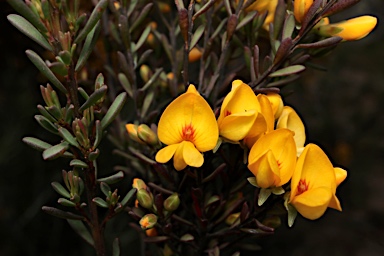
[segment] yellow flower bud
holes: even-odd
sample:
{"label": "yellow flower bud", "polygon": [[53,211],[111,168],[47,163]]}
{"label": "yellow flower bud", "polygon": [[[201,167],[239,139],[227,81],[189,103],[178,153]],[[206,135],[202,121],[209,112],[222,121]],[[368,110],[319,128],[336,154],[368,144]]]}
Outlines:
{"label": "yellow flower bud", "polygon": [[142,189],[146,189],[147,187],[144,181],[138,178],[134,178],[133,181],[132,187],[137,189],[138,190]]}
{"label": "yellow flower bud", "polygon": [[148,65],[142,65],[140,68],[140,75],[144,82],[147,82],[149,80],[152,75],[152,73]]}
{"label": "yellow flower bud", "polygon": [[225,221],[226,224],[231,226],[232,225],[237,221],[238,221],[240,216],[240,212],[238,213],[234,213],[228,216]]}
{"label": "yellow flower bud", "polygon": [[297,22],[302,23],[303,20],[309,9],[313,3],[313,0],[295,0],[294,3],[294,15]]}
{"label": "yellow flower bud", "polygon": [[141,206],[147,209],[148,209],[152,208],[153,204],[153,197],[151,193],[144,189],[139,189],[137,192],[136,196],[138,201]]}
{"label": "yellow flower bud", "polygon": [[202,53],[198,48],[194,47],[194,49],[193,47],[189,53],[188,58],[189,62],[195,62],[201,58],[202,54]]}
{"label": "yellow flower bud", "polygon": [[154,146],[159,145],[159,141],[157,135],[153,132],[151,128],[144,124],[142,124],[138,126],[137,131],[138,138],[150,145]]}
{"label": "yellow flower bud", "polygon": [[168,211],[175,211],[178,207],[180,203],[180,199],[179,198],[178,193],[174,193],[165,200],[163,204],[164,205],[164,209]]}
{"label": "yellow flower bud", "polygon": [[126,124],[126,129],[128,133],[130,139],[132,139],[132,140],[137,142],[141,144],[145,144],[146,143],[139,138],[137,133],[138,125],[134,124]]}
{"label": "yellow flower bud", "polygon": [[147,214],[143,216],[139,222],[142,229],[150,229],[154,227],[156,225],[158,217],[154,214]]}
{"label": "yellow flower bud", "polygon": [[147,236],[150,237],[158,236],[156,235],[158,234],[156,228],[151,228],[149,229],[148,229],[145,231]]}
{"label": "yellow flower bud", "polygon": [[332,24],[328,24],[326,22],[322,25],[317,26],[318,32],[320,35],[327,36],[338,36],[343,38],[343,40],[348,41],[358,40],[363,38],[369,34],[375,27],[377,23],[377,18],[371,16],[365,15],[367,16],[362,16],[351,19],[337,23]]}

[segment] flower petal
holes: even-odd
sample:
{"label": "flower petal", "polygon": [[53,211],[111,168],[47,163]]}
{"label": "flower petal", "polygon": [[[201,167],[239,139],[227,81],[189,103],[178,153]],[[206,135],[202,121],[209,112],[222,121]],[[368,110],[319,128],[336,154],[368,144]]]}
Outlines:
{"label": "flower petal", "polygon": [[185,142],[184,141],[179,144],[174,155],[173,160],[174,168],[178,171],[185,169],[187,167],[187,163],[185,162],[184,157],[183,151],[184,151]]}
{"label": "flower petal", "polygon": [[249,132],[253,125],[255,121],[258,113],[254,110],[250,110],[250,111],[234,114],[229,115],[222,119],[222,121],[219,125],[219,130],[221,136],[233,141],[238,141],[243,139]]}
{"label": "flower petal", "polygon": [[186,141],[181,143],[185,144],[184,145],[183,152],[183,158],[186,164],[190,166],[197,167],[201,167],[203,164],[204,160],[203,156],[195,147],[192,142]]}
{"label": "flower petal", "polygon": [[327,208],[332,197],[332,193],[330,189],[326,187],[319,187],[314,189],[309,190],[296,197],[290,202],[303,217],[313,220],[318,218],[322,216]]}
{"label": "flower petal", "polygon": [[336,180],[336,186],[339,186],[341,182],[342,183],[346,178],[347,176],[347,171],[341,168],[337,167],[334,168]]}
{"label": "flower petal", "polygon": [[329,203],[328,207],[341,211],[342,211],[341,205],[339,200],[338,199],[335,194],[334,194],[331,199],[330,203]]}
{"label": "flower petal", "polygon": [[271,150],[268,150],[265,154],[260,157],[257,161],[247,166],[255,176],[257,185],[262,188],[269,188],[280,182],[280,171],[276,160]]}
{"label": "flower petal", "polygon": [[169,161],[172,158],[176,151],[179,145],[180,144],[172,144],[174,145],[167,146],[164,148],[158,151],[155,157],[155,160],[160,163],[165,163]]}

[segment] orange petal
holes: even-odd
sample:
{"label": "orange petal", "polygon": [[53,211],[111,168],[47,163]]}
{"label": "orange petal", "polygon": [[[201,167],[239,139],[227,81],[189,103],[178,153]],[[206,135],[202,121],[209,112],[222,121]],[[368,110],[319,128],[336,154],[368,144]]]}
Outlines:
{"label": "orange petal", "polygon": [[238,141],[243,139],[249,132],[253,125],[257,117],[257,113],[254,109],[249,111],[240,113],[232,114],[223,118],[221,123],[219,125],[219,130],[221,136],[233,141]]}
{"label": "orange petal", "polygon": [[328,207],[341,211],[342,211],[341,205],[337,197],[335,196],[337,195],[333,195],[329,204]]}
{"label": "orange petal", "polygon": [[346,179],[347,175],[347,171],[341,168],[337,167],[334,168],[336,180],[336,186],[338,186]]}
{"label": "orange petal", "polygon": [[331,24],[331,26],[336,27],[340,29],[342,29],[343,30],[335,34],[332,35],[335,36],[339,36],[348,41],[361,39],[368,35],[375,27],[377,23],[377,18],[371,16],[365,15],[367,16],[362,16],[351,19],[341,22],[333,24]]}
{"label": "orange petal", "polygon": [[257,161],[253,163],[248,165],[249,170],[255,175],[257,185],[262,188],[269,188],[280,182],[280,172],[276,159],[273,154],[271,150],[268,150],[265,154],[260,157]]}
{"label": "orange petal", "polygon": [[184,141],[179,144],[176,150],[173,158],[173,162],[174,168],[178,171],[185,169],[187,166],[187,164],[184,159],[184,147],[185,143]]}
{"label": "orange petal", "polygon": [[201,167],[203,164],[204,160],[203,156],[195,147],[191,142],[187,141],[181,143],[185,144],[184,145],[183,152],[183,158],[186,164],[190,166],[197,167]]}
{"label": "orange petal", "polygon": [[160,163],[165,163],[169,161],[174,155],[179,145],[180,144],[172,144],[174,145],[167,146],[164,148],[158,151],[156,155],[155,160]]}

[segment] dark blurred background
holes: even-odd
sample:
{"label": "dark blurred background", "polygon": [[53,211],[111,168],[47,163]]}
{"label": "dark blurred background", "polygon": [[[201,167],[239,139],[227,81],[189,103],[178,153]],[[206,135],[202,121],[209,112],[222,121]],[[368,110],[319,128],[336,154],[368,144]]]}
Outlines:
{"label": "dark blurred background", "polygon": [[[262,239],[260,244],[263,249],[257,255],[384,255],[384,116],[382,112],[384,106],[384,25],[379,23],[384,20],[384,1],[366,0],[334,18],[333,21],[368,14],[378,17],[379,24],[370,36],[360,41],[343,43],[329,55],[313,62],[326,67],[327,71],[321,71],[309,68],[300,80],[284,88],[283,93],[287,104],[293,106],[301,115],[306,125],[308,142],[316,142],[326,151],[335,165],[342,166],[348,170],[348,178],[338,189],[338,196],[342,203],[343,213],[330,210],[319,220],[311,221],[298,217],[293,228],[282,227],[276,230],[275,236]],[[15,13],[5,1],[0,0],[0,120],[3,120],[0,127],[0,255],[93,255],[91,248],[83,243],[64,221],[45,214],[41,211],[41,205],[56,205],[57,196],[50,186],[51,181],[61,180],[60,161],[44,162],[40,153],[23,144],[21,139],[26,136],[43,137],[47,135],[32,117],[38,113],[36,107],[42,100],[38,89],[40,77],[37,70],[26,57],[25,50],[30,49],[37,51],[41,48],[19,32],[7,22],[6,15]],[[127,223],[121,223],[119,227],[122,231],[127,227]]]}

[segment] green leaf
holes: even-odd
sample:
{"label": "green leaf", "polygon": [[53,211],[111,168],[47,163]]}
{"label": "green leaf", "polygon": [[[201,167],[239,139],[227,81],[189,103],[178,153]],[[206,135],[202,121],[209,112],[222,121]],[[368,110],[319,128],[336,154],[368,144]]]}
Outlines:
{"label": "green leaf", "polygon": [[64,154],[65,151],[69,148],[69,144],[66,142],[62,142],[62,143],[55,145],[45,150],[44,150],[42,155],[44,160],[51,160],[56,158]]}
{"label": "green leaf", "polygon": [[51,185],[56,192],[62,196],[67,197],[65,198],[69,198],[71,197],[70,194],[60,183],[56,182],[52,182]]}
{"label": "green leaf", "polygon": [[112,256],[120,256],[120,250],[119,239],[117,238],[115,238],[112,245]]}
{"label": "green leaf", "polygon": [[299,73],[305,70],[305,66],[301,65],[291,65],[293,66],[286,67],[274,72],[269,75],[269,77],[275,77],[286,76]]}
{"label": "green leaf", "polygon": [[74,159],[70,162],[70,166],[82,168],[88,168],[89,166],[84,162],[78,159]]}
{"label": "green leaf", "polygon": [[194,240],[194,236],[190,234],[187,234],[183,235],[180,239],[180,240],[185,242],[189,242]]}
{"label": "green leaf", "polygon": [[59,133],[61,137],[65,140],[70,144],[75,147],[80,148],[80,147],[76,139],[67,129],[63,127],[59,127],[58,130]]}
{"label": "green leaf", "polygon": [[41,105],[38,105],[37,108],[41,114],[51,122],[53,123],[58,121],[56,120],[58,119],[54,119],[56,118],[54,117],[48,112],[46,108]]}
{"label": "green leaf", "polygon": [[63,198],[59,198],[57,202],[62,205],[68,207],[75,207],[76,205],[75,203],[67,199]]}
{"label": "green leaf", "polygon": [[100,197],[96,197],[91,200],[98,206],[104,208],[109,208],[109,206],[107,202],[101,198]]}
{"label": "green leaf", "polygon": [[288,212],[288,226],[291,227],[292,227],[297,216],[297,211],[292,205],[287,203],[286,205],[285,203],[286,208]]}
{"label": "green leaf", "polygon": [[140,14],[139,15],[133,23],[129,30],[130,34],[131,33],[137,28],[147,15],[148,14],[150,10],[153,5],[153,3],[149,3],[143,7]]}
{"label": "green leaf", "polygon": [[133,52],[134,52],[138,51],[143,44],[146,40],[151,30],[151,27],[148,25],[142,33],[133,50]]}
{"label": "green leaf", "polygon": [[26,19],[35,27],[41,32],[46,34],[47,30],[45,26],[42,22],[39,16],[35,13],[26,5],[24,1],[16,0],[8,0],[8,3],[18,12]]}
{"label": "green leaf", "polygon": [[110,107],[104,117],[101,121],[101,126],[103,130],[114,120],[119,113],[123,106],[125,102],[127,97],[127,93],[125,92],[123,92],[118,95],[115,100]]}
{"label": "green leaf", "polygon": [[128,93],[131,98],[133,98],[133,92],[132,87],[128,79],[124,73],[119,73],[118,75],[118,79],[120,82],[125,91]]}
{"label": "green leaf", "polygon": [[95,123],[95,128],[96,132],[95,139],[93,146],[94,149],[99,145],[102,139],[103,135],[103,130],[101,124],[102,123],[98,120],[96,120]]}
{"label": "green leaf", "polygon": [[111,189],[107,183],[103,182],[101,182],[100,185],[101,191],[102,191],[104,195],[108,197],[110,195]]}
{"label": "green leaf", "polygon": [[155,95],[155,93],[152,89],[151,91],[149,91],[144,99],[141,111],[141,117],[145,117],[148,110],[152,102]]}
{"label": "green leaf", "polygon": [[54,51],[52,47],[43,35],[29,22],[24,18],[23,17],[16,14],[11,14],[7,16],[7,18],[10,22],[13,25],[21,32],[39,44],[46,49],[50,51]]}
{"label": "green leaf", "polygon": [[96,148],[96,150],[92,152],[89,153],[88,158],[90,161],[95,161],[99,155],[100,153],[99,149]]}
{"label": "green leaf", "polygon": [[203,26],[205,25],[200,25],[196,30],[193,35],[191,40],[189,50],[190,50],[197,44],[201,37],[204,32],[205,27]]}
{"label": "green leaf", "polygon": [[108,88],[105,84],[98,89],[93,92],[86,101],[79,109],[79,111],[83,111],[88,108],[94,105],[103,97],[104,97],[108,89]]}
{"label": "green leaf", "polygon": [[271,194],[271,189],[261,188],[259,192],[258,201],[258,206],[260,206],[264,204],[264,202],[268,199]]}
{"label": "green leaf", "polygon": [[279,187],[275,187],[271,189],[271,192],[275,195],[281,195],[285,193],[285,191],[281,186]]}
{"label": "green leaf", "polygon": [[256,180],[256,178],[254,177],[250,177],[246,179],[248,180],[248,182],[252,185],[256,187],[258,187]]}
{"label": "green leaf", "polygon": [[236,30],[238,30],[253,20],[254,20],[254,19],[258,13],[257,11],[253,11],[249,12],[238,24],[237,23]]}
{"label": "green leaf", "polygon": [[91,14],[89,19],[84,27],[78,35],[74,41],[74,43],[78,44],[79,43],[91,32],[97,23],[100,19],[108,4],[108,0],[101,0],[95,7]]}
{"label": "green leaf", "polygon": [[58,134],[58,131],[56,126],[50,121],[45,117],[41,115],[35,115],[34,117],[37,122],[44,128],[48,131],[54,134]]}
{"label": "green leaf", "polygon": [[108,177],[97,179],[98,182],[102,182],[108,184],[112,184],[116,183],[120,181],[124,178],[124,172],[122,171],[120,171]]}
{"label": "green leaf", "polygon": [[67,220],[69,224],[76,232],[81,237],[88,243],[92,246],[94,246],[94,241],[89,231],[85,225],[84,225],[83,221],[69,219]]}
{"label": "green leaf", "polygon": [[136,188],[132,188],[125,196],[122,200],[121,203],[123,207],[125,207],[133,197],[136,194],[137,190]]}
{"label": "green leaf", "polygon": [[157,81],[158,78],[163,70],[163,68],[160,68],[156,69],[156,71],[148,81],[141,89],[140,87],[140,91],[144,91],[148,89],[155,81]]}
{"label": "green leaf", "polygon": [[148,58],[153,52],[153,50],[151,49],[149,49],[144,52],[145,53],[140,54],[140,57],[137,63],[136,67],[140,67]]}
{"label": "green leaf", "polygon": [[68,123],[72,123],[72,122],[74,115],[74,107],[72,104],[66,108],[65,118],[65,122]]}
{"label": "green leaf", "polygon": [[99,23],[99,21],[95,26],[90,32],[87,36],[84,44],[78,59],[75,69],[76,72],[80,70],[85,64],[88,58],[92,52],[96,44],[99,33],[101,29],[101,27]]}
{"label": "green leaf", "polygon": [[289,13],[285,21],[282,37],[282,39],[289,38],[291,38],[295,28],[295,24],[296,26],[294,15],[290,14]]}
{"label": "green leaf", "polygon": [[52,145],[41,140],[36,138],[30,137],[25,137],[21,140],[25,143],[31,147],[40,151],[43,151],[51,147]]}
{"label": "green leaf", "polygon": [[334,37],[327,38],[323,40],[312,43],[310,43],[300,44],[295,47],[300,48],[305,48],[303,49],[312,48],[322,48],[334,46],[341,42],[343,40],[342,38],[337,36],[332,36]]}
{"label": "green leaf", "polygon": [[64,211],[53,207],[43,206],[42,209],[44,212],[53,216],[69,220],[83,220],[84,218],[84,217],[73,213]]}
{"label": "green leaf", "polygon": [[57,78],[40,57],[40,56],[31,50],[27,50],[26,53],[28,57],[32,62],[39,70],[43,75],[47,77],[50,82],[52,82],[53,85],[63,93],[66,94],[67,92],[66,88],[64,86]]}

